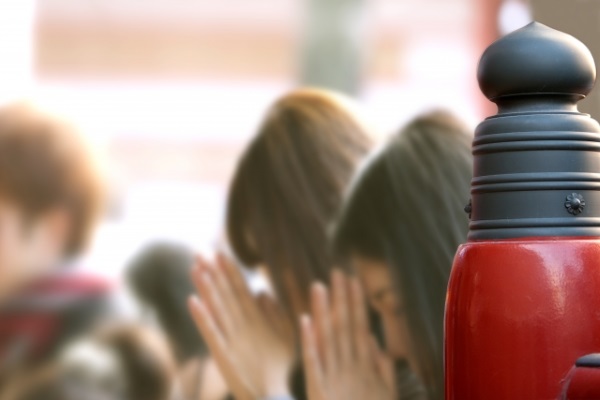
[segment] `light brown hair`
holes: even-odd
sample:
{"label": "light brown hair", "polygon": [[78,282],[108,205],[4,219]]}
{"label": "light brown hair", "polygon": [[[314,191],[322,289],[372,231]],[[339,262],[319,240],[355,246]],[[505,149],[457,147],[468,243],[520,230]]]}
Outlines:
{"label": "light brown hair", "polygon": [[235,253],[242,262],[250,266],[261,264],[266,265],[278,296],[287,309],[298,313],[306,302],[307,291],[311,282],[315,280],[327,281],[332,262],[327,242],[327,228],[341,203],[342,195],[357,162],[366,152],[370,146],[367,129],[340,97],[324,91],[304,89],[289,93],[274,103],[268,112],[256,136],[250,144],[239,162],[230,189],[227,212],[227,230],[229,240]]}
{"label": "light brown hair", "polygon": [[95,155],[87,143],[71,126],[59,119],[23,103],[6,106],[0,109],[0,196],[17,204],[28,218],[34,218],[54,208],[64,208],[70,216],[70,234],[64,250],[65,256],[73,256],[81,252],[87,243],[103,204],[104,194],[104,184]]}

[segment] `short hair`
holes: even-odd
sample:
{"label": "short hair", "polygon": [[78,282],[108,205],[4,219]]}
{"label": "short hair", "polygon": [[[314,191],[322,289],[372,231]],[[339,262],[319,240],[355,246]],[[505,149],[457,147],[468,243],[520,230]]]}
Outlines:
{"label": "short hair", "polygon": [[280,301],[290,311],[295,310],[293,296],[287,289],[292,281],[305,301],[310,283],[315,280],[327,281],[333,262],[327,243],[327,230],[341,203],[344,191],[357,163],[371,146],[367,127],[359,119],[343,98],[326,91],[310,89],[300,89],[283,96],[271,106],[257,134],[247,148],[239,162],[230,187],[227,209],[227,233],[233,252],[247,266],[266,265]]}
{"label": "short hair", "polygon": [[21,370],[10,376],[10,380],[7,380],[5,385],[0,387],[0,399],[23,400],[72,400],[66,394],[61,386],[59,375],[59,368],[55,365],[50,363],[34,367]]}
{"label": "short hair", "polygon": [[358,255],[388,264],[406,311],[411,343],[416,355],[418,371],[423,379],[431,399],[443,399],[443,319],[447,285],[454,255],[458,246],[467,240],[468,218],[463,209],[468,200],[472,175],[471,137],[466,127],[450,114],[440,111],[415,118],[380,151],[374,155],[360,171],[354,181],[334,230],[333,245],[342,263],[350,256]]}
{"label": "short hair", "polygon": [[172,394],[175,377],[175,367],[172,354],[167,343],[159,332],[134,324],[121,323],[102,327],[95,333],[98,342],[114,350],[122,364],[128,385],[128,399],[135,400],[168,400]]}
{"label": "short hair", "polygon": [[79,133],[67,123],[24,103],[17,103],[0,108],[0,197],[15,202],[28,217],[36,217],[57,207],[66,209],[71,219],[70,234],[63,252],[65,257],[75,256],[83,250],[88,242],[104,202],[104,182],[95,154]]}
{"label": "short hair", "polygon": [[208,353],[207,345],[199,334],[187,307],[187,299],[196,292],[190,278],[191,270],[195,263],[195,259],[192,250],[178,244],[167,242],[158,242],[147,246],[131,260],[127,268],[127,278],[134,292],[140,301],[155,312],[160,326],[167,336],[176,357],[179,362],[183,363],[194,357],[206,357]]}
{"label": "short hair", "polygon": [[[168,400],[172,395],[175,379],[175,369],[171,353],[163,338],[158,332],[132,324],[114,323],[109,325],[103,326],[79,339],[97,344],[110,351],[116,356],[123,370],[124,378],[126,382],[126,399],[131,400]],[[32,368],[26,368],[13,375],[7,381],[6,386],[0,387],[0,399],[23,400],[90,400],[98,398],[98,393],[93,391],[69,390],[69,371],[61,358]],[[117,399],[107,394],[106,399],[117,400]]]}

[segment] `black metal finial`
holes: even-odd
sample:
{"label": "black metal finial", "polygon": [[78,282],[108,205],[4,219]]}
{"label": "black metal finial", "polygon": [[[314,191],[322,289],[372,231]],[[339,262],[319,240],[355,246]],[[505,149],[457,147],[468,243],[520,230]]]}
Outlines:
{"label": "black metal finial", "polygon": [[481,90],[486,97],[495,102],[502,97],[538,94],[573,94],[584,97],[591,91],[594,85],[596,74],[595,64],[590,51],[584,44],[572,36],[556,30],[537,22],[533,22],[496,41],[485,50],[480,60],[478,68],[478,79]]}
{"label": "black metal finial", "polygon": [[577,111],[577,103],[591,91],[596,77],[594,61],[588,49],[574,37],[534,22],[500,39],[487,48],[481,58],[478,69],[478,77],[481,90],[492,101],[498,105],[498,113],[488,118],[477,127],[473,143],[474,171],[471,194],[472,204],[469,240],[510,238],[532,236],[600,236],[600,184],[600,125],[588,115]]}

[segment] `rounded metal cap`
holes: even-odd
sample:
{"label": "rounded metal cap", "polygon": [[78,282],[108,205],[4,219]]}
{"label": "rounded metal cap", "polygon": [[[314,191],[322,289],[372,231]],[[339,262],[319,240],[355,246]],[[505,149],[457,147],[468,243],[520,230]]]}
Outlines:
{"label": "rounded metal cap", "polygon": [[478,79],[481,90],[486,97],[493,101],[499,97],[529,94],[549,94],[554,93],[579,95],[583,97],[591,91],[595,82],[596,72],[593,58],[587,47],[574,37],[537,22],[532,23],[500,39],[488,47],[481,57],[478,68]]}
{"label": "rounded metal cap", "polygon": [[484,121],[477,127],[473,144],[474,168],[470,203],[467,209],[471,217],[469,240],[546,236],[600,236],[600,127],[595,120],[577,110],[577,102],[592,90],[596,74],[594,62],[588,49],[579,41],[571,36],[538,23],[532,23],[495,42],[484,52],[479,65],[478,76],[482,92],[498,105],[498,113]]}

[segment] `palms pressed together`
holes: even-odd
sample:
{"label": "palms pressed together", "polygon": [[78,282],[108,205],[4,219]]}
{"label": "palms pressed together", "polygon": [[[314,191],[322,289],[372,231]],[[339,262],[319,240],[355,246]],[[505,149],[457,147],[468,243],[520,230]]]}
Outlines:
{"label": "palms pressed together", "polygon": [[276,396],[289,395],[288,376],[295,361],[294,335],[290,321],[269,296],[263,295],[256,297],[249,290],[239,270],[221,255],[214,264],[200,258],[193,272],[193,280],[202,299],[195,297],[190,300],[190,309],[199,330],[207,342],[221,372],[234,396],[239,400],[252,400]]}
{"label": "palms pressed together", "polygon": [[332,273],[332,284],[331,297],[323,284],[314,284],[311,293],[312,317],[304,316],[301,322],[304,367],[306,371],[307,387],[310,400],[360,400],[364,399],[383,400],[392,400],[397,398],[394,381],[393,362],[380,351],[370,332],[362,288],[354,277],[349,279],[337,270]]}

